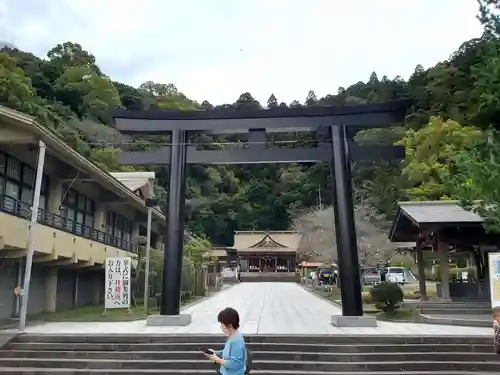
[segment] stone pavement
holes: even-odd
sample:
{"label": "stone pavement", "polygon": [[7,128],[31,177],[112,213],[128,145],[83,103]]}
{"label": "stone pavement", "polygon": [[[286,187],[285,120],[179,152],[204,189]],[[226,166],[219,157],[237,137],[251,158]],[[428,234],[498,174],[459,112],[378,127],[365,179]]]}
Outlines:
{"label": "stone pavement", "polygon": [[220,333],[220,326],[217,320],[218,311],[226,307],[233,307],[239,311],[242,321],[242,332],[246,334],[295,334],[370,335],[479,335],[492,336],[492,329],[484,327],[465,327],[408,323],[380,322],[377,328],[334,327],[330,324],[331,316],[341,314],[340,308],[316,296],[294,283],[275,283],[241,283],[220,292],[205,300],[186,308],[183,312],[192,314],[192,324],[184,327],[155,327],[147,326],[145,320],[129,322],[95,322],[75,323],[67,322],[42,324],[28,327],[26,333],[47,334],[182,334],[188,333],[199,334],[213,334]]}

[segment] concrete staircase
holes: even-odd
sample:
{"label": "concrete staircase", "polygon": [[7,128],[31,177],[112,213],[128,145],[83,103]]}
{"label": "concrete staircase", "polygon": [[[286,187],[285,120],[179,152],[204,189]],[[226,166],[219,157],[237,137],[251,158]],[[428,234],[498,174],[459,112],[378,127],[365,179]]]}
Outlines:
{"label": "concrete staircase", "polygon": [[492,327],[492,321],[491,304],[487,302],[443,302],[425,301],[427,302],[419,302],[418,305],[421,315],[421,320],[426,323],[433,324],[454,325],[488,327]]}
{"label": "concrete staircase", "polygon": [[300,282],[300,277],[294,272],[240,272],[240,281],[243,282]]}
{"label": "concrete staircase", "polygon": [[[354,336],[264,336],[246,336],[249,348],[253,351],[253,374],[268,375],[274,374],[287,375],[338,375],[348,373],[352,375],[384,375],[399,374],[404,371],[408,375],[491,375],[499,373],[500,358],[492,352],[491,338],[487,337],[444,337]],[[25,374],[35,375],[64,374],[86,374],[93,375],[102,374],[136,375],[149,374],[160,375],[215,374],[214,365],[205,360],[201,352],[203,348],[220,348],[224,338],[208,335],[131,336],[117,335],[85,336],[66,335],[20,335],[0,350],[0,373],[4,375]]]}
{"label": "concrete staircase", "polygon": [[491,316],[491,304],[488,302],[481,302],[420,302],[419,307],[424,314],[431,315],[443,315],[441,314],[450,315],[479,315],[483,314]]}

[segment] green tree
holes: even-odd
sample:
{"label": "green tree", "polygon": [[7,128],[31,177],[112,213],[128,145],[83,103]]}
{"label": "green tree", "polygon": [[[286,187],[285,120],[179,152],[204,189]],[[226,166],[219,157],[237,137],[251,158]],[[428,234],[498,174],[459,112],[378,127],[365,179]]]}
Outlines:
{"label": "green tree", "polygon": [[38,107],[36,103],[36,94],[31,84],[31,80],[25,75],[23,70],[17,67],[15,60],[5,53],[0,53],[0,101],[5,105],[17,110],[23,111],[29,114],[37,113]]}
{"label": "green tree", "polygon": [[317,99],[316,95],[313,90],[310,90],[306,98],[305,103],[306,106],[313,106],[317,104],[318,103],[318,99]]}
{"label": "green tree", "polygon": [[129,110],[145,110],[149,109],[155,105],[156,101],[153,95],[149,95],[131,86],[123,84],[119,82],[112,82],[114,86],[117,90],[120,96],[120,100],[125,108]]}
{"label": "green tree", "polygon": [[53,65],[59,68],[60,72],[64,72],[68,67],[82,67],[89,68],[91,72],[99,75],[102,73],[96,64],[96,60],[94,56],[83,48],[80,44],[71,42],[64,42],[66,43],[59,44],[50,50],[47,54],[47,56]]}
{"label": "green tree", "polygon": [[121,172],[129,172],[136,170],[131,166],[126,166],[118,164],[117,159],[117,154],[120,150],[113,148],[96,148],[91,151],[90,156],[90,160],[92,161],[102,169],[108,172],[120,171]]}
{"label": "green tree", "polygon": [[450,199],[453,194],[453,187],[450,182],[454,168],[453,156],[459,152],[473,145],[481,133],[477,128],[470,126],[463,126],[452,120],[444,120],[438,117],[433,117],[427,125],[418,131],[409,129],[402,140],[398,143],[406,148],[406,163],[402,172],[413,186],[406,191],[410,199],[421,200],[431,200]]}
{"label": "green tree", "polygon": [[299,102],[300,101],[294,100],[290,103],[289,107],[292,108],[301,108],[302,106],[303,105]]}
{"label": "green tree", "polygon": [[120,96],[110,79],[104,76],[99,76],[92,71],[91,68],[83,66],[72,66],[67,68],[64,72],[55,82],[55,88],[58,95],[65,98],[72,110],[81,115],[82,117],[86,115],[98,118],[111,109],[121,106]]}
{"label": "green tree", "polygon": [[211,103],[206,100],[204,100],[201,104],[201,108],[205,110],[213,110],[214,108],[214,107]]}
{"label": "green tree", "polygon": [[477,139],[475,144],[470,149],[462,151],[455,156],[456,167],[454,177],[457,195],[462,201],[465,208],[475,211],[485,219],[485,227],[488,232],[500,233],[500,190],[497,185],[500,180],[500,135],[498,131],[490,130]]}
{"label": "green tree", "polygon": [[200,107],[196,102],[189,99],[172,84],[166,84],[156,83],[152,81],[147,81],[139,86],[139,91],[153,95],[156,100],[156,105],[159,109],[178,110],[182,110],[186,111],[191,110],[196,110]]}
{"label": "green tree", "polygon": [[261,104],[248,92],[241,94],[237,101],[234,104],[234,108],[242,110],[254,110],[261,109],[263,108]]}
{"label": "green tree", "polygon": [[485,30],[486,37],[494,37],[500,35],[500,22],[499,18],[500,6],[500,0],[477,0],[479,5],[479,13],[478,17],[480,21],[483,25]]}
{"label": "green tree", "polygon": [[267,102],[267,109],[274,108],[278,107],[278,101],[275,95],[273,94],[271,94]]}
{"label": "green tree", "polygon": [[56,114],[45,100],[37,96],[35,90],[32,86],[30,78],[25,75],[23,70],[16,65],[16,61],[6,53],[0,53],[0,103],[16,110],[24,112],[36,118],[45,125],[52,128],[57,128],[61,122],[61,118]]}
{"label": "green tree", "polygon": [[471,76],[473,80],[472,89],[469,94],[469,105],[471,118],[474,122],[486,125],[492,125],[500,128],[500,81],[498,77],[500,77],[500,42],[496,40],[494,42],[483,43],[477,47],[479,57],[475,63],[471,68]]}

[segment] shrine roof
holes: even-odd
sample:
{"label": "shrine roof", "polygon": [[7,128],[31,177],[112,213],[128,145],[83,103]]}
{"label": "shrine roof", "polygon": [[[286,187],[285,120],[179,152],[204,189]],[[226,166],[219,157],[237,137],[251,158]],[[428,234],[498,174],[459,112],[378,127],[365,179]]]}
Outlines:
{"label": "shrine roof", "polygon": [[425,230],[433,228],[436,229],[450,227],[482,227],[484,219],[474,212],[465,209],[461,206],[459,201],[451,201],[418,201],[398,202],[398,209],[389,234],[389,239],[393,242],[403,242],[416,241],[420,233]]}
{"label": "shrine roof", "polygon": [[239,252],[243,251],[246,252],[260,252],[264,251],[283,252],[296,251],[300,238],[300,233],[293,231],[239,231],[235,233],[234,248],[238,249]]}
{"label": "shrine roof", "polygon": [[287,253],[297,253],[297,249],[286,248],[260,247],[253,247],[249,248],[240,248],[238,249],[238,253],[268,253],[282,253],[280,254]]}

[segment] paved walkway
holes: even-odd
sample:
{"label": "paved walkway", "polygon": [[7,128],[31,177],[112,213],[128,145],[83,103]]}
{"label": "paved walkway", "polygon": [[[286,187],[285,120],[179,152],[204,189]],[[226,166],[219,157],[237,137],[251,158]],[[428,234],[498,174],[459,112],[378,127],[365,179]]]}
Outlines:
{"label": "paved walkway", "polygon": [[219,311],[228,306],[237,309],[240,313],[242,321],[242,331],[246,334],[332,334],[336,335],[347,334],[374,335],[492,335],[492,328],[483,328],[431,325],[411,323],[380,322],[377,328],[334,328],[330,323],[331,315],[341,315],[340,308],[310,293],[295,283],[241,283],[218,293],[212,297],[185,309],[183,313],[192,314],[192,323],[185,327],[148,327],[144,320],[131,322],[48,323],[26,328],[28,333],[75,334],[99,333],[104,334],[160,334],[183,333],[203,334],[220,333],[220,326],[216,319]]}

